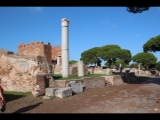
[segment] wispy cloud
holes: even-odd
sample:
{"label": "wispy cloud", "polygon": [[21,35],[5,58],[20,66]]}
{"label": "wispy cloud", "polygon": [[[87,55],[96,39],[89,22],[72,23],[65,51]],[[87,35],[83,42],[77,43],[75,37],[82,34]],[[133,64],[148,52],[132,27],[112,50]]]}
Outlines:
{"label": "wispy cloud", "polygon": [[42,12],[42,7],[28,7],[28,9],[32,12]]}

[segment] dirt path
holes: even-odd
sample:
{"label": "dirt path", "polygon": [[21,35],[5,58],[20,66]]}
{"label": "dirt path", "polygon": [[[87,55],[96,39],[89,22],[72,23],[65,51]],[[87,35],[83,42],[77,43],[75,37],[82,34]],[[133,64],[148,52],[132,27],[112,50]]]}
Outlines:
{"label": "dirt path", "polygon": [[36,98],[31,95],[14,100],[10,101],[8,101],[6,111],[3,113],[160,113],[160,79],[158,78],[153,78],[149,80],[138,84],[124,84],[112,86],[104,87],[106,88],[96,89],[90,90],[64,99],[58,98],[48,99]]}

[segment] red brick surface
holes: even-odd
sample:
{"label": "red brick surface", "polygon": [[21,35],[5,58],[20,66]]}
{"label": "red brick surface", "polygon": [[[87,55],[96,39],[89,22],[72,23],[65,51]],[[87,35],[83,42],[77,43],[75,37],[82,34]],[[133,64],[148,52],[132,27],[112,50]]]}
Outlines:
{"label": "red brick surface", "polygon": [[61,56],[61,47],[59,46],[51,46],[51,45],[50,43],[44,44],[43,41],[38,41],[40,42],[34,42],[26,44],[21,43],[21,44],[18,45],[18,54],[27,55],[45,55],[49,63],[51,63],[51,60],[53,60],[57,59],[58,56]]}

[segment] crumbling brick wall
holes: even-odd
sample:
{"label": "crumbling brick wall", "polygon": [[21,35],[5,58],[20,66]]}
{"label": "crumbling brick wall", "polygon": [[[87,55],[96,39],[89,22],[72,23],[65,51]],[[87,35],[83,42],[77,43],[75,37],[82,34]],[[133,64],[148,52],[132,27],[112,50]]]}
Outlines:
{"label": "crumbling brick wall", "polygon": [[51,58],[51,53],[52,45],[51,47],[50,43],[46,44],[43,44],[43,41],[39,41],[41,42],[33,42],[28,44],[24,44],[22,43],[18,45],[18,54],[23,55],[34,55],[32,56],[37,55],[47,56],[46,57],[46,58],[49,64],[50,62],[51,64],[51,60],[52,56]]}

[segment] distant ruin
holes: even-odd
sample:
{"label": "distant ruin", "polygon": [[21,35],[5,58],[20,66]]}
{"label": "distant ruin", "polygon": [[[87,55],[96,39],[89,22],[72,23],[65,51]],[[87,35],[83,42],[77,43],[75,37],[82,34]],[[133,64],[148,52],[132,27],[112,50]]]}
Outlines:
{"label": "distant ruin", "polygon": [[60,64],[61,64],[61,46],[51,46],[51,44],[49,42],[46,44],[43,43],[43,41],[37,41],[39,42],[34,42],[26,44],[22,43],[19,44],[18,47],[17,53],[20,55],[29,55],[36,56],[38,55],[45,56],[49,64],[55,64],[53,65]]}

